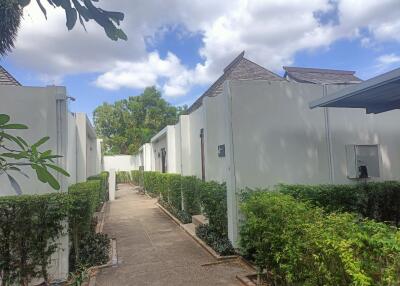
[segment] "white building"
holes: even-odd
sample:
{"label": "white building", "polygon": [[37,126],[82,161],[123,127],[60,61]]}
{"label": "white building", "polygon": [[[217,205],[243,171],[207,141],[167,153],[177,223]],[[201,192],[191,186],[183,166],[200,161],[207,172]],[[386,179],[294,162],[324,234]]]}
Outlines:
{"label": "white building", "polygon": [[[145,169],[192,175],[208,180],[214,180],[227,183],[228,197],[229,237],[235,244],[237,240],[238,218],[237,194],[246,187],[254,188],[274,186],[279,183],[299,183],[308,184],[331,183],[339,184],[358,182],[360,167],[367,169],[367,180],[400,180],[400,134],[398,124],[400,120],[400,111],[392,111],[382,114],[366,114],[363,109],[343,109],[325,108],[310,110],[309,102],[361,82],[351,71],[343,71],[319,69],[291,68],[285,67],[286,72],[284,79],[272,73],[261,72],[261,67],[257,66],[256,71],[252,70],[255,64],[245,59],[242,54],[225,69],[223,76],[214,83],[206,93],[189,108],[189,114],[181,116],[179,122],[174,126],[168,126],[151,139],[152,158],[150,167],[145,164]],[[259,72],[264,76],[256,77]],[[236,77],[232,77],[232,71]]]}
{"label": "white building", "polygon": [[[26,130],[13,130],[12,133],[21,137],[31,144],[46,136],[51,138],[41,147],[41,150],[52,150],[54,154],[64,156],[56,161],[59,166],[68,171],[71,177],[66,177],[58,173],[53,173],[61,184],[61,192],[66,192],[69,185],[86,180],[88,176],[97,174],[102,170],[101,161],[101,149],[92,125],[84,113],[72,113],[68,111],[68,104],[69,98],[65,87],[54,86],[42,87],[30,87],[22,86],[0,66],[0,113],[9,114],[12,123],[26,124],[30,128]],[[52,188],[36,179],[36,174],[30,168],[25,168],[24,172],[30,177],[28,178],[17,173],[13,174],[21,187],[23,194],[40,194],[55,192]],[[68,255],[69,251],[68,236],[60,238],[60,248],[53,258],[52,268],[50,272],[51,276],[58,279],[65,279],[68,275]],[[0,176],[0,196],[15,195],[15,191],[11,186],[6,176]]]}

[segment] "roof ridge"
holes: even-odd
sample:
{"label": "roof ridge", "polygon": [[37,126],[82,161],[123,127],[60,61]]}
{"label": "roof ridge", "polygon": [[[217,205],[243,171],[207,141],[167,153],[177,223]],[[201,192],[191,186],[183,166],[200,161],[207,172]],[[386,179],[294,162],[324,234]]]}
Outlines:
{"label": "roof ridge", "polygon": [[330,69],[317,68],[299,67],[295,67],[283,66],[283,69],[287,72],[303,71],[319,73],[323,73],[342,74],[349,74],[353,75],[357,72],[355,71],[344,70]]}
{"label": "roof ridge", "polygon": [[22,86],[20,82],[13,76],[1,65],[0,66],[0,73],[2,73],[9,81],[11,83],[17,86]]}
{"label": "roof ridge", "polygon": [[225,67],[223,71],[225,72],[223,73],[225,73],[234,66],[243,58],[244,58],[245,51],[242,51],[238,56]]}

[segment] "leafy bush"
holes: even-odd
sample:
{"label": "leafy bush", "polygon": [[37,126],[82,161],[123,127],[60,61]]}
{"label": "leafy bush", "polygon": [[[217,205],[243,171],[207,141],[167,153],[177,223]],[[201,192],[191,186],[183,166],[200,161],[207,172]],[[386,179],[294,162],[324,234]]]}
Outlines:
{"label": "leafy bush", "polygon": [[89,181],[75,184],[69,187],[68,195],[69,201],[68,215],[69,225],[69,230],[73,244],[73,249],[78,250],[74,253],[76,264],[79,264],[80,260],[79,248],[78,246],[80,241],[85,238],[87,234],[91,232],[91,225],[93,216],[96,210],[101,205],[100,194],[102,191],[101,181],[97,180],[91,180]]}
{"label": "leafy bush", "polygon": [[375,182],[363,184],[351,185],[278,185],[278,190],[284,194],[288,194],[298,199],[310,201],[313,204],[324,208],[328,211],[339,211],[354,212],[368,218],[374,219],[381,222],[389,222],[399,226],[400,224],[400,182],[390,181],[385,182]]}
{"label": "leafy bush", "polygon": [[165,177],[166,175],[166,189],[168,202],[176,209],[178,210],[182,210],[182,191],[181,178],[183,177],[177,174],[164,174]]}
{"label": "leafy bush", "polygon": [[182,176],[181,179],[182,190],[183,198],[183,202],[184,206],[183,207],[188,213],[192,215],[196,215],[201,213],[200,200],[200,190],[199,185],[201,182],[199,179],[194,176]]}
{"label": "leafy bush", "polygon": [[117,184],[124,183],[131,183],[132,180],[130,172],[126,171],[118,171],[120,172],[116,172],[116,182]]}
{"label": "leafy bush", "polygon": [[212,248],[219,254],[223,256],[227,255],[231,255],[235,254],[235,251],[231,243],[227,237],[228,236],[223,236],[217,231],[215,229],[208,225],[200,225],[196,227],[196,236],[203,240],[208,245]]}
{"label": "leafy bush", "polygon": [[245,218],[240,230],[241,236],[240,244],[242,253],[253,260],[261,271],[267,269],[273,276],[276,282],[281,285],[400,285],[400,232],[382,223],[378,223],[370,220],[359,220],[356,216],[346,213],[341,214],[335,213],[327,214],[320,208],[312,206],[306,202],[301,202],[288,195],[281,194],[276,192],[255,192],[240,206]]}
{"label": "leafy bush", "polygon": [[[70,186],[68,193],[56,193],[40,195],[30,195],[6,197],[0,197],[0,280],[3,286],[17,284],[26,285],[34,278],[41,277],[48,281],[47,269],[49,265],[51,256],[56,250],[58,246],[58,240],[64,229],[66,220],[68,219],[69,233],[73,243],[73,249],[89,240],[101,242],[103,238],[93,234],[92,223],[93,214],[102,202],[102,195],[104,191],[104,181],[108,174],[102,172],[100,181],[93,178],[89,181]],[[82,263],[81,258],[87,256],[84,252],[82,257],[78,251],[73,251],[74,265]],[[97,252],[97,257],[101,259],[101,253]],[[83,250],[97,249],[94,244],[92,248]]]}
{"label": "leafy bush", "polygon": [[47,269],[50,262],[50,257],[57,250],[58,240],[64,227],[63,222],[67,215],[68,207],[66,194],[56,193],[43,195],[29,195],[6,197],[0,197],[0,280],[4,286],[17,284],[26,285],[34,278],[39,277],[43,277],[47,282],[48,278]]}
{"label": "leafy bush", "polygon": [[150,171],[144,173],[144,187],[147,193],[152,196],[158,196],[159,194],[156,187],[158,183],[157,176],[158,173],[156,172],[150,172]]}
{"label": "leafy bush", "polygon": [[108,201],[108,185],[109,173],[105,171],[103,172],[102,172],[98,175],[88,177],[87,179],[88,181],[93,180],[98,180],[100,181],[101,189],[99,193],[99,198],[101,202],[105,202]]}
{"label": "leafy bush", "polygon": [[136,186],[140,186],[142,187],[144,186],[143,177],[143,173],[142,171],[134,170],[132,171],[131,172],[131,177],[132,183],[136,185]]}
{"label": "leafy bush", "polygon": [[[107,263],[109,259],[110,243],[110,239],[107,234],[91,232],[79,241],[79,247],[79,267],[88,268],[93,266],[102,265]],[[76,261],[74,255],[75,251],[72,247],[70,254],[70,269],[77,269],[78,265],[75,265]]]}
{"label": "leafy bush", "polygon": [[226,237],[228,233],[227,204],[227,200],[226,196],[227,194],[226,185],[211,181],[212,182],[199,182],[200,196],[201,206],[203,207],[203,211],[206,217],[208,218],[210,227],[221,235]]}

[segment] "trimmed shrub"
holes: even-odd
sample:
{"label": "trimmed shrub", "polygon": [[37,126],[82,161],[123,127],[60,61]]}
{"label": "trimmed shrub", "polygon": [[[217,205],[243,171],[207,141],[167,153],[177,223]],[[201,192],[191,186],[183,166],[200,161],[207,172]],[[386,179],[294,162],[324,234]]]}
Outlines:
{"label": "trimmed shrub", "polygon": [[124,183],[131,183],[132,179],[131,178],[130,172],[126,171],[118,171],[120,172],[116,172],[116,182],[117,184]]}
{"label": "trimmed shrub", "polygon": [[227,206],[227,194],[226,185],[211,181],[212,182],[204,182],[200,181],[199,184],[201,205],[203,209],[204,215],[208,218],[210,227],[222,236],[227,237],[228,231]]}
{"label": "trimmed shrub", "polygon": [[181,179],[182,190],[183,198],[183,202],[185,211],[191,215],[196,215],[201,213],[200,200],[200,190],[199,186],[201,182],[199,179],[194,176],[182,176]]}
{"label": "trimmed shrub", "polygon": [[64,227],[63,223],[67,215],[67,198],[66,194],[58,193],[53,194],[39,195],[29,195],[6,197],[0,197],[0,280],[4,286],[17,284],[26,285],[34,278],[42,277],[48,282],[48,276],[47,269],[49,265],[51,256],[57,249],[58,241]]}
{"label": "trimmed shrub", "polygon": [[240,243],[243,254],[254,261],[260,271],[266,270],[271,274],[276,284],[284,285],[400,285],[400,231],[389,226],[366,219],[360,221],[356,216],[346,213],[341,214],[335,213],[327,214],[320,208],[312,206],[306,202],[300,202],[290,196],[274,192],[255,192],[248,197],[241,207],[245,219],[240,229],[241,237]]}
{"label": "trimmed shrub", "polygon": [[278,185],[277,188],[280,192],[290,195],[297,199],[309,201],[314,205],[322,207],[330,212],[337,211],[355,212],[364,217],[370,218],[382,222],[387,222],[400,226],[400,182],[390,181],[385,182],[376,182],[353,185]]}
{"label": "trimmed shrub", "polygon": [[72,264],[76,265],[80,263],[79,242],[87,236],[91,231],[92,218],[97,208],[101,205],[100,194],[102,191],[101,181],[97,180],[91,180],[89,181],[75,184],[69,187],[68,195],[69,201],[68,215],[69,225],[69,233],[70,231],[74,251],[75,249],[74,257],[75,261]]}
{"label": "trimmed shrub", "polygon": [[88,177],[87,180],[89,181],[94,180],[98,180],[100,181],[101,189],[99,193],[100,201],[103,202],[108,201],[108,185],[109,173],[105,171],[103,172],[102,172],[98,175]]}
{"label": "trimmed shrub", "polygon": [[131,172],[131,177],[132,183],[136,185],[136,186],[140,186],[142,187],[144,186],[143,177],[143,173],[142,171],[134,170],[132,171]]}
{"label": "trimmed shrub", "polygon": [[166,177],[166,192],[167,200],[174,208],[178,210],[182,210],[182,193],[181,176],[177,174],[164,174],[162,175]]}
{"label": "trimmed shrub", "polygon": [[157,178],[156,179],[158,173],[156,172],[152,172],[148,171],[150,172],[144,172],[144,186],[145,190],[149,195],[154,197],[159,195],[157,188],[158,181]]}

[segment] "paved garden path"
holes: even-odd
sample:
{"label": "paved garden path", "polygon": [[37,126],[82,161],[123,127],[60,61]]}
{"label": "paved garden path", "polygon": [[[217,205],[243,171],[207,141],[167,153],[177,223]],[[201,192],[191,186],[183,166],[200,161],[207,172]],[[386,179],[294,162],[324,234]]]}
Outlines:
{"label": "paved garden path", "polygon": [[155,285],[171,286],[188,285],[210,286],[217,285],[240,285],[235,278],[236,274],[242,274],[247,272],[238,262],[234,262],[205,266],[201,265],[216,261],[212,257],[155,205],[155,200],[139,194],[130,185],[119,185],[119,189],[116,194],[116,200],[109,204],[104,228],[104,232],[117,239],[118,266],[100,270],[97,276],[96,286]]}

